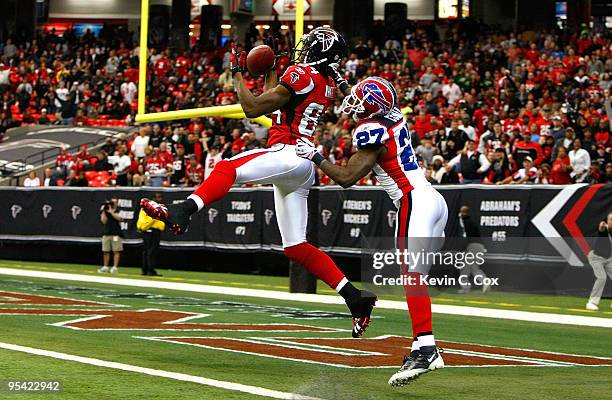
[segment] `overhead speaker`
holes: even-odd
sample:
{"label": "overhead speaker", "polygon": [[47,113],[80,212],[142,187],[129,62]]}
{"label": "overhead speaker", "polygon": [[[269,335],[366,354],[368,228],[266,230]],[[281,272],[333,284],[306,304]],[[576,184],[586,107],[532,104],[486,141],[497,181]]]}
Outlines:
{"label": "overhead speaker", "polygon": [[356,37],[366,38],[370,35],[374,17],[374,0],[334,0],[333,19],[333,28],[343,34],[346,40],[349,41]]}
{"label": "overhead speaker", "polygon": [[191,0],[173,0],[172,3],[171,28],[171,35],[170,40],[172,48],[184,50],[189,48],[189,33],[190,29],[189,26],[191,22]]}
{"label": "overhead speaker", "polygon": [[149,44],[153,47],[167,47],[170,39],[170,21],[171,7],[166,5],[151,5],[149,13]]}
{"label": "overhead speaker", "polygon": [[201,7],[201,21],[200,44],[201,48],[206,49],[218,48],[221,44],[222,31],[221,27],[223,14],[223,7],[218,5],[206,5]]}
{"label": "overhead speaker", "polygon": [[407,27],[407,21],[408,11],[407,4],[403,3],[392,3],[385,3],[384,8],[384,12],[385,30],[391,35],[396,37],[399,36],[403,36]]}

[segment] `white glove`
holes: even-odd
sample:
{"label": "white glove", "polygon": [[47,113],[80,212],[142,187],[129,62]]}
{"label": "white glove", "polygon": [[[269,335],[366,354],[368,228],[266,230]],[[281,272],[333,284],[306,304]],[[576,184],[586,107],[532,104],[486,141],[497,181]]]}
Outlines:
{"label": "white glove", "polygon": [[309,139],[305,138],[299,138],[296,142],[295,151],[297,156],[311,161],[318,165],[323,161],[323,157],[317,150],[315,146]]}
{"label": "white glove", "polygon": [[300,157],[306,159],[311,160],[317,151],[314,144],[308,139],[304,138],[299,138],[296,143],[295,150],[296,154]]}

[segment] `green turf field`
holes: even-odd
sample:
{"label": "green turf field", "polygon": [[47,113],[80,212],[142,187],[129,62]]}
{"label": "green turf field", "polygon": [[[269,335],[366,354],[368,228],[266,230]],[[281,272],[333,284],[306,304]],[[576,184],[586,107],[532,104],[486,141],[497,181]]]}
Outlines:
{"label": "green turf field", "polygon": [[[10,344],[180,374],[325,399],[491,399],[598,399],[610,395],[612,366],[555,366],[530,364],[524,355],[498,360],[501,364],[517,362],[521,365],[485,367],[465,366],[483,355],[474,349],[471,355],[454,351],[452,343],[444,357],[452,367],[430,373],[402,388],[389,388],[387,380],[401,362],[401,354],[388,354],[393,366],[368,353],[383,348],[356,349],[384,335],[410,336],[410,324],[405,310],[375,309],[375,318],[364,339],[336,340],[350,338],[351,323],[343,306],[225,295],[0,275],[0,343]],[[0,379],[39,380],[61,380],[64,390],[57,394],[0,394],[0,398],[17,399],[33,398],[92,399],[247,399],[264,397],[236,390],[53,358],[0,348]],[[500,319],[434,314],[434,329],[438,340],[612,358],[612,329],[515,321]],[[435,303],[561,313],[611,318],[610,309],[596,313],[582,313],[584,298],[512,295],[492,292],[488,294],[471,294],[467,297],[446,293],[434,298]],[[162,270],[163,277],[146,279],[286,291],[287,278],[169,271]],[[0,267],[93,274],[94,266],[67,265],[0,261]],[[356,360],[382,364],[357,368],[337,365]],[[162,336],[204,344],[196,346],[174,341],[146,340]],[[119,277],[141,278],[137,270],[123,269]],[[325,347],[320,344],[323,337],[336,345]],[[187,317],[184,321],[172,322],[182,316]],[[315,341],[305,345],[304,337]]]}

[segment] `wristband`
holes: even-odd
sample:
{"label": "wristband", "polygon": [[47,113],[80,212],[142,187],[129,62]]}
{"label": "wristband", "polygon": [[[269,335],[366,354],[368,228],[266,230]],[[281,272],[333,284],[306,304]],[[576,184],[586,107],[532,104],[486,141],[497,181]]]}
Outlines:
{"label": "wristband", "polygon": [[341,82],[337,84],[337,85],[340,90],[342,94],[346,93],[347,90],[349,90],[349,86],[346,80],[342,80]]}
{"label": "wristband", "polygon": [[324,161],[324,157],[318,152],[316,152],[313,156],[311,160],[314,163],[318,166]]}

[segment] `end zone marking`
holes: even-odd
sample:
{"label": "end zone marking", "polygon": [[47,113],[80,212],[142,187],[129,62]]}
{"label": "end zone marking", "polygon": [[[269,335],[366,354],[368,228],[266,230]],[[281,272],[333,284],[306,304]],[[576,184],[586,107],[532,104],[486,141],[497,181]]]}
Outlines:
{"label": "end zone marking", "polygon": [[270,398],[283,399],[320,400],[314,397],[304,396],[297,394],[267,389],[260,387],[247,385],[226,381],[217,380],[198,376],[143,367],[92,358],[73,355],[63,353],[0,342],[0,348],[24,353],[42,356],[96,366],[161,377],[188,382],[229,390],[242,392]]}
{"label": "end zone marking", "polygon": [[[85,275],[70,273],[44,272],[43,271],[0,267],[0,275],[5,275],[71,281],[127,286],[186,291],[190,292],[261,298],[279,300],[325,304],[344,305],[344,301],[340,296],[309,294],[300,294],[268,290],[207,285],[146,280],[140,279]],[[432,312],[439,314],[480,317],[542,323],[612,328],[612,318],[608,318],[574,315],[546,313],[454,305],[432,304]],[[405,301],[379,300],[377,304],[377,309],[390,309],[406,311],[407,306]]]}
{"label": "end zone marking", "polygon": [[[316,338],[284,337],[252,337],[240,338],[189,336],[133,336],[140,339],[185,345],[220,351],[252,355],[262,357],[346,368],[396,368],[407,348],[410,348],[410,338],[393,335],[383,335],[378,337],[362,339],[321,337]],[[447,367],[530,367],[612,366],[612,358],[598,357],[502,347],[456,342],[437,341],[444,350],[443,356]]]}

